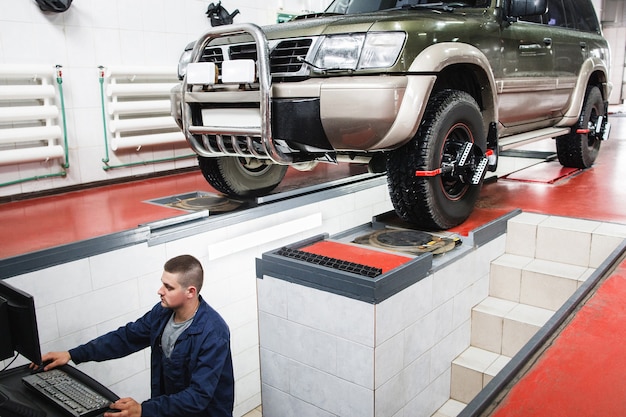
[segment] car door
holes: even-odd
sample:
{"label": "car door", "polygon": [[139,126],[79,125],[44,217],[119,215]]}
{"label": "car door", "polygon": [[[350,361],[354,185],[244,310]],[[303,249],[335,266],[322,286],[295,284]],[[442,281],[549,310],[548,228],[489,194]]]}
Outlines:
{"label": "car door", "polygon": [[553,98],[555,105],[563,112],[568,106],[572,96],[582,64],[588,55],[588,46],[583,33],[578,28],[578,21],[577,16],[582,12],[577,10],[571,0],[548,0],[549,9],[544,17],[544,21],[549,28],[555,62],[556,83]]}
{"label": "car door", "polygon": [[499,91],[499,117],[508,134],[528,129],[530,124],[534,124],[538,127],[549,124],[549,120],[554,117],[555,104],[553,96],[553,92],[557,84],[557,76],[555,72],[553,48],[550,32],[538,16],[536,21],[524,21],[520,20],[504,27],[501,34],[500,67],[495,75]]}

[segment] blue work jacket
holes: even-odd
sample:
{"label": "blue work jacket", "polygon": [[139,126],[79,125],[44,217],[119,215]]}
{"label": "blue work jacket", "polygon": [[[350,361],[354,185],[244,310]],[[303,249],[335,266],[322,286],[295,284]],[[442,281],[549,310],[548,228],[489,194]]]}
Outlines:
{"label": "blue work jacket", "polygon": [[230,333],[227,325],[218,313],[200,298],[200,305],[191,325],[178,338],[170,358],[165,356],[161,347],[161,334],[173,311],[158,304],[141,318],[69,351],[72,359],[76,363],[91,361],[102,361],[126,356],[150,346],[151,350],[151,398],[142,403],[142,417],[157,417],[232,417],[234,398],[234,380],[230,347]]}

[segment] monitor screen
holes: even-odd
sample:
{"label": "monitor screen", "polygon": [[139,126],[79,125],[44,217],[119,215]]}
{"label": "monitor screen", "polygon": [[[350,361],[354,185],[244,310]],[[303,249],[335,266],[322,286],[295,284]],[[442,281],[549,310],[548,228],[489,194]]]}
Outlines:
{"label": "monitor screen", "polygon": [[0,359],[3,360],[11,357],[17,352],[32,362],[39,364],[41,363],[41,354],[35,308],[34,299],[31,295],[12,286],[5,282],[5,280],[0,280],[0,334],[2,334],[2,342],[0,342]]}

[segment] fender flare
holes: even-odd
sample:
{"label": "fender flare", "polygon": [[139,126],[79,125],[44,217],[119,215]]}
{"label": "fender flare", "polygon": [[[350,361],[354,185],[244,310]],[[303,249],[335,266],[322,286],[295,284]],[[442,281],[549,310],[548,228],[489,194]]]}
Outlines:
{"label": "fender flare", "polygon": [[612,84],[608,79],[608,72],[604,62],[600,58],[592,57],[586,60],[581,67],[575,87],[570,100],[570,104],[564,114],[562,119],[556,126],[563,127],[572,126],[578,121],[583,105],[587,88],[592,77],[596,74],[601,74],[599,78],[600,84],[600,89],[606,102],[612,91]]}
{"label": "fender flare", "polygon": [[[409,73],[426,73],[437,74],[449,67],[455,65],[470,65],[476,68],[481,76],[481,89],[483,107],[482,110],[485,127],[487,133],[491,122],[499,122],[498,105],[497,86],[491,66],[487,57],[477,48],[469,44],[452,42],[444,42],[432,45],[423,50],[413,61],[409,68]],[[421,121],[422,114],[418,117]],[[433,92],[429,91],[429,96]]]}

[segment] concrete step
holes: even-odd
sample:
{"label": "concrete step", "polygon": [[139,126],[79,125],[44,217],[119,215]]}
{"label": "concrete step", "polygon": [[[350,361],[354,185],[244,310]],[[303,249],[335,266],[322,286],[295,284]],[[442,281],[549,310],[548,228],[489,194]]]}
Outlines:
{"label": "concrete step", "polygon": [[545,215],[532,213],[522,213],[507,221],[506,253],[585,267],[597,268],[626,237],[626,226],[579,219]]}
{"label": "concrete step", "polygon": [[540,259],[535,259],[523,256],[505,253],[491,263],[490,272],[490,295],[503,299],[526,304],[552,310],[559,309],[584,281],[590,277],[594,270],[593,268]]}
{"label": "concrete step", "polygon": [[489,351],[496,354],[502,354],[509,357],[514,356],[521,348],[548,320],[554,313],[554,311],[538,307],[492,297],[488,297],[472,309],[471,330],[471,345],[475,347]]}
{"label": "concrete step", "polygon": [[509,361],[510,357],[492,352],[472,346],[471,346],[452,361],[451,375],[450,398],[463,403],[469,403],[493,378]]}
{"label": "concrete step", "polygon": [[449,399],[432,417],[457,417],[460,412],[465,408],[466,404],[453,399]]}
{"label": "concrete step", "polygon": [[[529,213],[523,213],[508,220],[505,254],[492,262],[490,272],[489,297],[472,309],[471,332],[471,346],[453,361],[451,371],[450,399],[432,417],[456,417],[461,411],[549,319],[622,241],[626,235],[626,227],[583,220]],[[527,139],[520,137],[511,139]]]}

